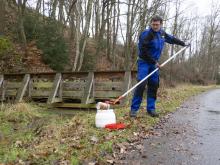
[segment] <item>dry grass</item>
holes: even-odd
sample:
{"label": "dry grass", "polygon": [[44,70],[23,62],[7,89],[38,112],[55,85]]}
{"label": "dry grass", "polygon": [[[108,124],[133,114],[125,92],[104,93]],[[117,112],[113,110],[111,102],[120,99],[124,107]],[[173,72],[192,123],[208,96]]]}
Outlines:
{"label": "dry grass", "polygon": [[[68,117],[61,116],[57,114],[50,113],[46,111],[46,107],[44,108],[31,104],[20,103],[13,105],[3,105],[0,112],[0,162],[5,163],[9,163],[28,162],[40,164],[49,164],[53,163],[64,164],[78,164],[83,161],[97,161],[102,164],[106,164],[105,156],[114,153],[114,146],[121,143],[134,141],[143,136],[149,135],[149,129],[160,120],[146,116],[145,103],[142,106],[141,110],[139,111],[137,119],[130,119],[128,115],[129,111],[129,106],[115,110],[117,118],[117,122],[124,122],[127,126],[126,130],[110,131],[103,129],[97,129],[95,126],[95,111],[75,111],[74,116]],[[174,111],[185,99],[200,92],[213,88],[213,86],[204,86],[182,85],[175,88],[166,89],[162,88],[160,89],[157,107],[161,114],[163,116],[170,112]]]}
{"label": "dry grass", "polygon": [[32,108],[31,107],[31,106],[25,103],[18,103],[16,104],[7,104],[2,106],[1,109],[4,113],[5,115],[5,119],[9,121],[10,122],[19,122],[31,120],[34,118],[39,117],[39,116],[36,111]]}

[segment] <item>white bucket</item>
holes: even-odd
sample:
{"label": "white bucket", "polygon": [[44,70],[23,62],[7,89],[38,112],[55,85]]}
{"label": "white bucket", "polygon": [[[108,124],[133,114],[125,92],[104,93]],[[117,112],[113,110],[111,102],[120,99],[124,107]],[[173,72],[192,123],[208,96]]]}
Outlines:
{"label": "white bucket", "polygon": [[115,124],[116,122],[116,117],[113,109],[110,109],[106,110],[97,110],[96,116],[95,117],[95,121],[96,127],[101,128],[105,127],[105,125],[110,124]]}

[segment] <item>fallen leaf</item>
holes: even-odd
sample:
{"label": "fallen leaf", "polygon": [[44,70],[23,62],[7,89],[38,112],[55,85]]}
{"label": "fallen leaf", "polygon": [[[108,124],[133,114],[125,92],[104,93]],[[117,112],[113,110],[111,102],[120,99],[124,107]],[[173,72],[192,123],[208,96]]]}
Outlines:
{"label": "fallen leaf", "polygon": [[114,160],[107,160],[108,163],[113,164],[114,162]]}
{"label": "fallen leaf", "polygon": [[16,147],[21,147],[22,145],[22,141],[16,141],[15,144]]}
{"label": "fallen leaf", "polygon": [[92,136],[90,140],[94,143],[97,143],[98,142],[98,138],[96,136]]}
{"label": "fallen leaf", "polygon": [[133,132],[134,137],[135,136],[138,136],[139,133],[135,132]]}
{"label": "fallen leaf", "polygon": [[139,150],[140,150],[144,149],[143,145],[140,145],[140,144],[135,147]]}
{"label": "fallen leaf", "polygon": [[125,153],[125,149],[124,148],[120,148],[120,152],[121,154]]}
{"label": "fallen leaf", "polygon": [[96,163],[94,162],[89,162],[88,165],[96,165]]}

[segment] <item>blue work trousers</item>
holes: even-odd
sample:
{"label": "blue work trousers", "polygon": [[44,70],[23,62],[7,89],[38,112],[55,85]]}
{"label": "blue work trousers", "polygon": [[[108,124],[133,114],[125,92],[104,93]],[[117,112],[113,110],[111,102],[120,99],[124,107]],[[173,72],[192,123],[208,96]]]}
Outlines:
{"label": "blue work trousers", "polygon": [[[139,109],[142,101],[143,95],[143,93],[145,90],[147,84],[147,105],[146,109],[148,112],[155,111],[155,106],[157,94],[157,92],[159,85],[159,71],[157,71],[146,80],[143,82],[138,86],[136,88],[134,92],[134,93],[131,106],[131,111],[136,111],[136,113]],[[140,58],[137,62],[138,66],[137,79],[139,81],[143,79],[150,73],[157,68],[156,67],[156,66],[157,65],[148,63],[141,59]]]}

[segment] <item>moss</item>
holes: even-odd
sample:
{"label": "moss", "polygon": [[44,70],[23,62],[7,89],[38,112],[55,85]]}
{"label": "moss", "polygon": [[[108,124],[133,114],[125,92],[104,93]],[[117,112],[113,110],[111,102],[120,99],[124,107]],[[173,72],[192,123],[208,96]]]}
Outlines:
{"label": "moss", "polygon": [[78,165],[79,163],[79,161],[77,157],[73,156],[71,158],[71,165]]}
{"label": "moss", "polygon": [[11,146],[13,147],[1,147],[0,152],[0,162],[7,163],[9,162],[14,163],[21,159],[27,159],[28,155],[27,151],[24,149],[15,147]]}
{"label": "moss", "polygon": [[9,39],[4,37],[0,36],[0,57],[5,56],[3,55],[7,55],[7,53],[8,53],[12,50],[13,46],[13,45]]}
{"label": "moss", "polygon": [[101,146],[100,144],[100,148],[103,152],[103,150],[109,153],[113,153],[113,142],[109,141],[106,141],[108,142],[104,142]]}

